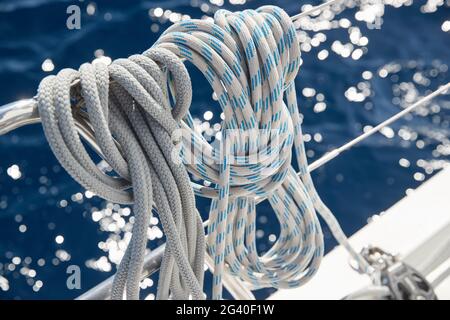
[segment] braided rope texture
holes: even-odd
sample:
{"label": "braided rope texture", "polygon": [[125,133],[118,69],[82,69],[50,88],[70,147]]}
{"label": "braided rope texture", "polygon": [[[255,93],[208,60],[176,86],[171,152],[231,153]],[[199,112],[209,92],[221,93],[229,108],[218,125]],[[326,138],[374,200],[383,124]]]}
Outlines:
{"label": "braided rope texture", "polygon": [[[54,154],[70,175],[84,187],[105,199],[122,204],[132,204],[135,218],[130,242],[116,274],[112,291],[112,299],[137,299],[147,239],[146,233],[154,205],[161,219],[167,243],[159,277],[157,299],[203,299],[203,268],[205,251],[214,258],[213,283],[213,299],[222,299],[222,274],[228,272],[244,281],[252,289],[268,287],[289,288],[302,285],[316,273],[323,255],[323,236],[316,211],[321,214],[335,236],[364,267],[365,263],[351,247],[333,215],[319,198],[308,171],[294,81],[301,63],[299,44],[293,22],[281,8],[265,5],[259,9],[233,13],[225,10],[218,10],[213,21],[189,20],[175,24],[165,31],[152,48],[142,54],[116,60],[110,66],[83,64],[78,71],[67,69],[42,80],[38,92],[38,105],[45,133]],[[220,143],[211,144],[197,131],[189,111],[192,95],[191,81],[182,59],[189,61],[202,72],[210,84],[225,116]],[[99,170],[84,148],[78,135],[72,110],[74,91],[70,84],[80,79],[79,89],[88,119],[104,158],[117,173],[117,177],[107,175]],[[280,224],[280,235],[271,249],[261,257],[256,250],[255,223],[257,203],[268,200]],[[200,215],[195,206],[194,194],[212,199],[206,241]],[[190,182],[188,172],[212,183],[213,187],[204,187]],[[292,168],[292,149],[295,150],[299,174]],[[180,154],[182,161],[174,161]]]}
{"label": "braided rope texture", "polygon": [[[203,264],[205,248],[205,237],[201,219],[196,207],[194,194],[189,184],[189,177],[183,165],[171,161],[176,142],[172,141],[172,132],[178,128],[178,123],[190,106],[192,92],[190,78],[182,61],[171,52],[161,48],[154,48],[142,54],[116,60],[110,66],[83,64],[79,71],[64,69],[55,76],[49,76],[41,82],[38,92],[38,104],[45,134],[56,157],[71,176],[87,189],[105,199],[122,204],[133,204],[134,221],[131,239],[115,277],[111,295],[113,299],[122,299],[126,290],[126,299],[137,299],[139,295],[139,285],[147,241],[147,229],[151,218],[153,201],[158,211],[166,236],[168,249],[164,254],[158,289],[158,298],[167,299],[170,292],[175,299],[185,299],[191,296],[196,299],[203,299]],[[80,79],[81,93],[89,119],[95,133],[95,138],[106,160],[120,177],[113,177],[105,174],[98,169],[85,150],[76,131],[71,104],[71,83]],[[176,104],[171,108],[167,84],[168,74],[173,79]]]}

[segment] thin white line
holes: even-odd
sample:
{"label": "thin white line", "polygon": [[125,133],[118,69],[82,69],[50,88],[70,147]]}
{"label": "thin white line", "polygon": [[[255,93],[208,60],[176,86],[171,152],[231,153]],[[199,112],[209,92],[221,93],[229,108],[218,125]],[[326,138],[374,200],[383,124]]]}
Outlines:
{"label": "thin white line", "polygon": [[307,16],[317,11],[330,6],[342,0],[330,0],[326,2],[311,8],[294,16],[291,17],[292,21],[295,21],[305,16]]}
{"label": "thin white line", "polygon": [[401,111],[364,133],[352,140],[338,148],[333,150],[309,165],[309,171],[312,171],[317,168],[323,165],[336,157],[341,153],[351,148],[358,143],[364,140],[375,133],[379,132],[380,130],[411,112],[418,107],[429,101],[435,97],[446,92],[450,87],[450,82],[449,82],[428,95],[422,98],[410,106]]}

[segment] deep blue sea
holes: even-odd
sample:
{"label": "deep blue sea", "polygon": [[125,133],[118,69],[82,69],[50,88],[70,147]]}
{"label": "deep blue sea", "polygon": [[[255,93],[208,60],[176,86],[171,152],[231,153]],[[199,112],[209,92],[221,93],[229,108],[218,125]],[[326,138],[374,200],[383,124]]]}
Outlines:
{"label": "deep blue sea", "polygon": [[[433,1],[413,1],[385,1],[399,5],[359,7],[351,5],[315,29],[305,20],[300,28],[303,64],[296,82],[300,110],[303,114],[309,160],[313,161],[329,150],[355,137],[449,80],[450,50],[450,4],[434,7]],[[86,192],[61,169],[46,142],[41,126],[37,124],[19,129],[0,138],[0,299],[69,299],[74,298],[112,274],[123,246],[130,213],[128,209],[110,204]],[[126,1],[0,0],[0,105],[23,98],[34,96],[40,79],[65,67],[77,68],[80,64],[103,56],[115,59],[144,51],[154,43],[160,33],[179,18],[211,16],[218,7],[234,10],[259,7],[271,1],[227,1],[214,0]],[[388,208],[435,173],[450,160],[450,96],[445,94],[414,114],[399,121],[314,172],[313,177],[320,195],[336,215],[346,233],[350,235],[366,224],[370,217]],[[211,96],[211,90],[199,72],[190,67],[194,91],[192,113],[203,121],[204,112],[212,111],[211,127],[220,121],[218,106]],[[263,253],[271,246],[278,229],[275,217],[268,204],[258,206],[258,250]],[[66,285],[66,267],[76,264],[82,268],[81,290],[69,290]],[[66,26],[66,7],[76,3],[81,9],[81,30],[69,30]],[[280,0],[275,3],[292,15],[298,13],[302,4],[319,4],[318,0]],[[149,247],[154,247],[163,242],[161,231],[154,219]],[[146,280],[142,296],[151,299],[156,284]],[[198,199],[198,206],[203,215],[207,216],[209,201]],[[327,252],[336,244],[325,227]],[[258,291],[257,296],[261,299],[270,293],[270,289]],[[207,276],[206,292],[209,292],[211,277]]]}

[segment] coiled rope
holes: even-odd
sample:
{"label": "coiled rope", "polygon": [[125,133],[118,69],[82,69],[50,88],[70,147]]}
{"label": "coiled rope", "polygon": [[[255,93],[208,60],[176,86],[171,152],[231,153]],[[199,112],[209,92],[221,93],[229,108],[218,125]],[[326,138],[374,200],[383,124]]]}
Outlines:
{"label": "coiled rope", "polygon": [[[164,257],[158,285],[158,298],[202,298],[204,239],[203,230],[186,170],[216,185],[212,187],[193,186],[196,193],[212,199],[206,242],[207,251],[214,259],[213,284],[213,299],[222,298],[222,273],[228,272],[242,279],[253,289],[268,287],[283,288],[299,286],[309,280],[317,270],[323,255],[323,237],[316,211],[322,216],[339,242],[345,246],[361,266],[368,268],[367,263],[349,245],[335,218],[318,196],[308,172],[294,82],[300,65],[300,51],[295,29],[288,15],[281,8],[266,6],[259,9],[233,13],[223,10],[217,11],[213,22],[198,20],[183,21],[170,27],[150,50],[141,55],[115,61],[109,66],[84,64],[79,71],[65,70],[42,81],[38,94],[39,108],[45,132],[54,153],[65,169],[86,188],[106,199],[120,203],[133,203],[135,219],[132,238],[116,274],[112,297],[121,299],[126,287],[127,298],[138,298],[139,280],[146,243],[146,234],[153,200],[159,213],[167,239],[168,249]],[[192,94],[188,74],[180,58],[190,61],[205,75],[216,95],[225,117],[220,145],[211,145],[197,132],[192,118],[188,111]],[[70,84],[74,79],[80,79],[80,91],[99,145],[107,161],[121,178],[114,178],[99,171],[84,149],[77,134],[72,114]],[[256,203],[266,199],[270,202],[280,225],[280,234],[275,244],[266,254],[259,256],[255,244]],[[300,178],[291,165],[293,147],[296,153]],[[180,146],[185,168],[172,158]],[[115,145],[114,136],[121,148]]]}
{"label": "coiled rope", "polygon": [[[221,276],[226,265],[230,272],[250,284],[253,289],[266,287],[287,288],[301,285],[310,279],[316,272],[323,255],[323,237],[316,210],[321,214],[340,243],[346,246],[362,267],[367,267],[367,263],[350,247],[345,236],[331,212],[320,199],[314,187],[308,171],[294,82],[300,65],[300,49],[294,26],[288,15],[278,7],[265,6],[258,9],[234,13],[220,9],[215,15],[213,23],[198,20],[182,22],[171,27],[161,36],[156,45],[165,48],[190,61],[205,75],[216,95],[225,117],[220,145],[212,146],[196,131],[192,119],[186,121],[183,154],[188,170],[203,179],[217,184],[217,188],[197,187],[197,193],[213,199],[209,217],[207,247],[214,260],[213,298],[220,299],[222,291]],[[256,204],[258,200],[268,199],[280,223],[280,234],[276,243],[267,253],[260,257],[256,251],[255,231]],[[300,172],[300,179],[290,164],[293,144]]]}
{"label": "coiled rope", "polygon": [[[143,54],[117,60],[108,67],[102,64],[83,64],[79,71],[64,69],[55,76],[49,76],[41,82],[38,92],[38,104],[45,134],[54,153],[62,165],[72,177],[87,189],[107,200],[123,204],[132,204],[135,220],[132,230],[132,237],[116,274],[111,295],[113,299],[122,299],[125,289],[127,299],[138,299],[139,285],[147,240],[147,230],[154,200],[166,235],[168,249],[164,255],[158,288],[158,298],[168,298],[170,290],[174,298],[185,299],[191,295],[196,299],[202,299],[203,261],[205,247],[204,232],[199,214],[195,207],[195,200],[187,173],[183,166],[172,161],[174,145],[171,134],[178,126],[177,122],[184,116],[190,105],[192,92],[188,73],[180,59],[167,50],[157,48],[149,50]],[[121,178],[112,177],[101,172],[92,161],[84,148],[76,131],[71,104],[71,82],[80,79],[80,91],[97,141],[107,161]],[[175,105],[171,108],[167,85],[166,68],[173,80]],[[115,144],[113,137],[119,142],[120,148]]]}

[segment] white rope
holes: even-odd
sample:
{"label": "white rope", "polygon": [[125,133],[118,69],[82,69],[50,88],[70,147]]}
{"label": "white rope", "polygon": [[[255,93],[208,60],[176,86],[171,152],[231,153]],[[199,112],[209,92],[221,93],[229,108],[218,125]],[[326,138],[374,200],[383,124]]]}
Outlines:
{"label": "white rope", "polygon": [[339,2],[343,2],[343,0],[330,0],[328,1],[323,3],[319,5],[311,7],[304,11],[298,14],[291,17],[292,21],[295,21],[300,19],[306,16],[308,16],[318,12],[323,9],[331,6]]}
{"label": "white rope", "polygon": [[[194,64],[207,78],[217,97],[225,116],[220,145],[212,146],[198,133],[191,118],[187,118],[183,138],[183,157],[189,171],[207,181],[214,183],[217,187],[196,187],[196,193],[213,199],[209,218],[207,246],[209,254],[214,258],[213,298],[220,299],[222,291],[222,275],[225,269],[250,284],[253,289],[266,287],[285,288],[298,286],[309,280],[316,272],[323,254],[323,236],[315,211],[320,213],[339,242],[344,245],[358,262],[369,269],[367,263],[351,247],[333,215],[321,201],[314,188],[308,171],[301,130],[301,125],[293,82],[299,68],[300,52],[295,29],[288,15],[278,7],[266,6],[255,11],[249,10],[236,13],[221,10],[216,13],[214,23],[196,20],[179,23],[169,28],[158,41],[157,45],[170,50]],[[281,234],[274,246],[263,257],[257,254],[255,232],[256,202],[260,198],[269,200],[279,221]],[[292,146],[296,151],[301,180],[291,166]],[[286,94],[287,105],[282,101]]]}

